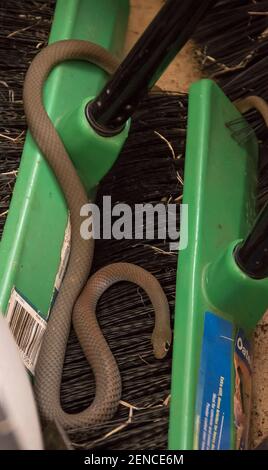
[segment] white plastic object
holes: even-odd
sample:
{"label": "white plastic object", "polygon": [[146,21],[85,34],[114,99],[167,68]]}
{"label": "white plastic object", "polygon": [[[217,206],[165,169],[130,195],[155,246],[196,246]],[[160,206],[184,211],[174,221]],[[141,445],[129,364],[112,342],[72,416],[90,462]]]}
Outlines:
{"label": "white plastic object", "polygon": [[2,316],[0,311],[0,402],[2,417],[0,423],[0,449],[4,449],[4,445],[8,446],[9,434],[11,437],[11,441],[16,442],[18,449],[27,450],[42,450],[43,446],[41,430],[35,402],[29,376],[25,369],[20,357],[20,353],[9,329],[6,319]]}

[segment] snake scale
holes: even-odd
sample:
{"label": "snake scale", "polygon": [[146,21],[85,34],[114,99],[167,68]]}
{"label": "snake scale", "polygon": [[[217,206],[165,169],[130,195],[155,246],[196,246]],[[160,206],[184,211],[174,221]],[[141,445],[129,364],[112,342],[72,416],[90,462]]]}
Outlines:
{"label": "snake scale", "polygon": [[[127,263],[115,263],[101,269],[89,278],[94,250],[94,239],[83,240],[80,235],[80,208],[88,202],[88,197],[62,141],[48,115],[43,104],[43,86],[50,72],[57,64],[69,60],[81,60],[93,63],[112,74],[118,66],[118,60],[100,46],[86,41],[78,40],[65,40],[54,43],[45,48],[35,57],[26,75],[23,94],[25,112],[29,129],[34,140],[54,173],[65,198],[70,213],[71,229],[71,247],[68,265],[63,281],[51,312],[41,347],[35,371],[35,393],[40,413],[43,419],[49,421],[56,420],[66,429],[83,427],[103,422],[111,418],[117,409],[121,395],[121,379],[117,364],[97,322],[96,313],[97,302],[104,291],[118,281],[127,281],[135,283],[146,291],[153,305],[155,314],[155,324],[152,336],[154,354],[156,358],[164,358],[171,342],[171,333],[169,307],[165,294],[156,278],[140,267]],[[60,398],[60,389],[64,359],[71,323],[72,322],[80,344],[95,376],[96,388],[95,398],[88,408],[76,414],[66,413],[62,408]]]}

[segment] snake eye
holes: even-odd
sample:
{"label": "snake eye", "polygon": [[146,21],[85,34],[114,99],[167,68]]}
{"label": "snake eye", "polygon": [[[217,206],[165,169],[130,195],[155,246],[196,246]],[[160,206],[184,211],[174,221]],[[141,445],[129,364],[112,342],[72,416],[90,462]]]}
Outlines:
{"label": "snake eye", "polygon": [[167,341],[166,340],[165,347],[165,351],[167,352],[168,351],[170,347],[170,343]]}

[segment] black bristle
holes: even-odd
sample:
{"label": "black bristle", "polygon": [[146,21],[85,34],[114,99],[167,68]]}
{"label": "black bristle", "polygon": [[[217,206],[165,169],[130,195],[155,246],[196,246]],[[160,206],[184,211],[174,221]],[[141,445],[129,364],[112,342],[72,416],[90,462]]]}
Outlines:
{"label": "black bristle", "polygon": [[26,2],[15,0],[0,0],[0,106],[1,112],[0,135],[0,239],[2,233],[8,210],[22,152],[26,129],[26,123],[23,109],[22,92],[24,77],[27,70],[36,53],[46,44],[51,26],[54,10],[55,0],[30,0]]}
{"label": "black bristle", "polygon": [[215,7],[198,28],[195,34],[195,39],[197,43],[202,45],[200,53],[200,59],[203,71],[210,77],[214,78],[224,74],[236,73],[253,61],[258,59],[267,43],[268,39],[266,30],[268,23],[267,15],[268,7],[268,1],[260,1],[255,2],[248,0],[242,0],[238,1],[230,0],[219,1]]}
{"label": "black bristle", "polygon": [[[204,75],[215,79],[229,98],[233,101],[249,95],[258,95],[268,102],[268,60],[267,56],[268,38],[268,0],[258,1],[246,0],[237,2],[230,0],[220,2],[198,29],[194,37],[200,48],[199,54],[202,62],[202,68]],[[258,205],[260,209],[268,199],[268,169],[266,153],[268,138],[268,130],[262,117],[255,109],[244,114],[250,126],[241,130],[241,122],[229,123],[233,133],[241,144],[250,135],[253,128],[259,141],[260,153],[260,166],[258,200]]]}

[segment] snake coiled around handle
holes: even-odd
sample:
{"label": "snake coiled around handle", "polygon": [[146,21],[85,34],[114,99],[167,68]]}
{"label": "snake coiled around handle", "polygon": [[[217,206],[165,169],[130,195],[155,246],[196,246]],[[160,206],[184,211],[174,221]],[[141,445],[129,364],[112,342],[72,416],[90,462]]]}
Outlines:
{"label": "snake coiled around handle", "polygon": [[[103,292],[116,282],[127,281],[136,283],[146,291],[153,305],[155,313],[155,325],[152,336],[154,353],[157,358],[164,358],[171,341],[171,334],[169,308],[166,297],[158,281],[149,273],[140,267],[126,263],[115,263],[101,269],[88,280],[94,252],[94,239],[85,240],[80,237],[81,218],[80,213],[81,206],[88,203],[87,195],[64,146],[44,107],[42,94],[45,81],[51,70],[58,64],[67,60],[83,60],[96,64],[110,74],[114,72],[118,65],[118,60],[101,47],[90,42],[78,40],[68,40],[55,43],[42,50],[33,61],[26,75],[23,95],[25,112],[29,128],[32,136],[55,175],[64,195],[70,213],[71,231],[71,248],[68,266],[63,282],[51,312],[39,355],[35,373],[35,393],[41,416],[48,421],[56,420],[66,428],[80,428],[106,421],[112,417],[118,406],[121,395],[121,379],[117,364],[96,320],[96,305]],[[69,414],[62,409],[60,398],[60,389],[65,352],[71,324],[72,320],[80,344],[95,376],[96,388],[95,398],[90,406],[83,411],[75,414]]]}

